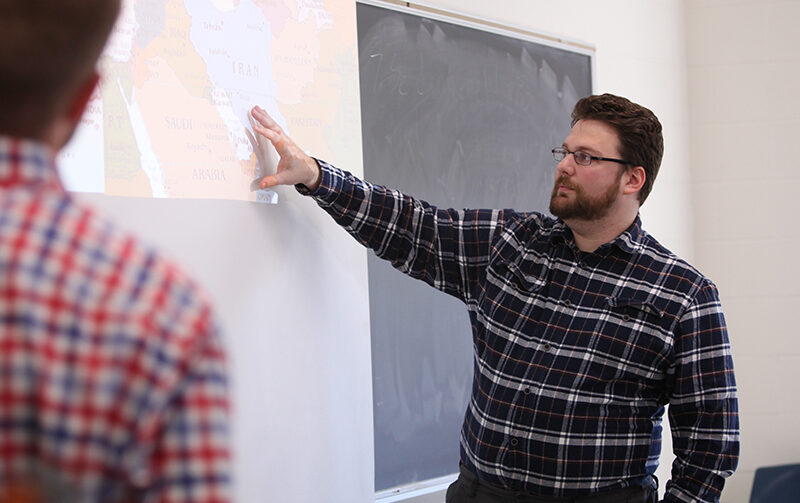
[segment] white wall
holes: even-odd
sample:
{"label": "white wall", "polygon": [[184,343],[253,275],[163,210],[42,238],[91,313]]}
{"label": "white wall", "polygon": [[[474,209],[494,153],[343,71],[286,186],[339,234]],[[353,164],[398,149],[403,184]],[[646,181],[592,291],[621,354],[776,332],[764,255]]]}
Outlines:
{"label": "white wall", "polygon": [[741,0],[686,1],[688,26],[692,179],[695,209],[695,247],[698,266],[714,279],[720,289],[729,328],[740,395],[740,415],[742,422],[742,447],[739,469],[729,482],[724,502],[747,503],[756,467],[800,462],[800,430],[796,427],[800,410],[797,371],[800,366],[800,345],[797,341],[796,317],[800,309],[800,266],[795,254],[800,246],[800,227],[796,221],[800,212],[800,165],[798,136],[800,132],[800,31],[796,28],[800,15],[799,1]]}

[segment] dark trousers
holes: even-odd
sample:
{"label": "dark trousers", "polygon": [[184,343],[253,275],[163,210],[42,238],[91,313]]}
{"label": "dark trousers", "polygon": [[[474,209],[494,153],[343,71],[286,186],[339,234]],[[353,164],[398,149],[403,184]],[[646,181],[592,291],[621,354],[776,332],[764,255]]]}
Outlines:
{"label": "dark trousers", "polygon": [[657,489],[646,487],[631,487],[622,489],[596,493],[575,497],[559,497],[537,496],[526,493],[508,490],[480,481],[475,475],[462,466],[457,480],[448,487],[445,503],[655,503],[657,499]]}

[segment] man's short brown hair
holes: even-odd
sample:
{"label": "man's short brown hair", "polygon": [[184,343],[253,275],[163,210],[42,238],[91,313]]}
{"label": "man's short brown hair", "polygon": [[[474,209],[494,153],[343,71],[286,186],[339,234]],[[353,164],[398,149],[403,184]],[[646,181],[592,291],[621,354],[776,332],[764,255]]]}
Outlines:
{"label": "man's short brown hair", "polygon": [[67,103],[79,86],[90,77],[113,26],[120,9],[120,0],[0,0],[0,134],[30,137],[38,137]]}
{"label": "man's short brown hair", "polygon": [[650,193],[659,170],[663,154],[662,125],[652,111],[625,98],[609,94],[587,96],[577,102],[572,113],[572,127],[580,120],[598,120],[611,126],[617,131],[620,142],[620,157],[636,166],[642,166],[645,171],[645,182],[639,193],[640,206]]}

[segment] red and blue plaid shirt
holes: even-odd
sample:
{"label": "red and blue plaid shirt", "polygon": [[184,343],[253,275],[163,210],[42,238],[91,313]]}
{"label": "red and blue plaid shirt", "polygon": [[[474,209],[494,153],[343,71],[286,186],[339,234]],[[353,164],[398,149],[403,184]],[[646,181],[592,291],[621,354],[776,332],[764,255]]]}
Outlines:
{"label": "red and blue plaid shirt", "polygon": [[112,502],[133,501],[212,503],[230,502],[231,462],[228,444],[229,425],[226,369],[223,351],[210,307],[190,280],[163,259],[74,201],[62,188],[55,169],[52,150],[36,142],[0,137],[0,493],[17,484],[35,483],[48,501]]}
{"label": "red and blue plaid shirt", "polygon": [[690,265],[673,255],[642,229],[638,218],[621,236],[591,253],[580,252],[565,222],[537,213],[521,213],[510,210],[443,210],[389,189],[364,182],[320,160],[322,175],[320,188],[313,194],[318,204],[353,236],[402,271],[462,300],[466,304],[473,331],[474,383],[461,434],[461,461],[483,480],[511,490],[551,496],[575,496],[642,484],[658,465],[664,407],[667,403],[676,458],[664,501],[717,502],[725,480],[737,466],[739,443],[737,392],[725,322],[715,286]]}

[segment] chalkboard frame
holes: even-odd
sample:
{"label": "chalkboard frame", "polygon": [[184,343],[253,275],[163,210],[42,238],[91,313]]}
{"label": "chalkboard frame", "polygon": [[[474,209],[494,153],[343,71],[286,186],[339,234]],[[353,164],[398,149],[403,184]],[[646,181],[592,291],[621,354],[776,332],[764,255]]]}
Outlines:
{"label": "chalkboard frame", "polygon": [[[357,4],[373,6],[419,17],[435,22],[453,24],[547,47],[566,51],[588,57],[591,91],[595,90],[595,47],[582,41],[486,19],[480,19],[452,10],[439,8],[420,2],[402,2],[382,0],[357,0]],[[407,502],[427,502],[429,497],[444,490],[458,475],[454,473],[444,476],[411,482],[387,489],[376,490],[375,495],[376,501],[380,503]],[[373,356],[373,365],[377,364]],[[376,399],[373,391],[373,401]]]}

